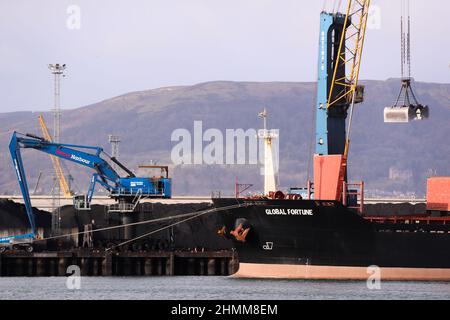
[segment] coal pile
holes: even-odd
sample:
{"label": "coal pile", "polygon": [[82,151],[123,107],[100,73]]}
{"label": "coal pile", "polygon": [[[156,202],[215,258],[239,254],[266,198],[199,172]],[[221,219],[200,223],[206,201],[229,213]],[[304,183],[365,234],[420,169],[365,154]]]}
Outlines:
{"label": "coal pile", "polygon": [[[31,227],[30,226],[26,212],[25,205],[13,202],[13,201],[5,199],[0,199],[0,229],[27,228]],[[50,228],[51,224],[51,215],[49,212],[32,208],[35,215],[36,226],[39,228]]]}
{"label": "coal pile", "polygon": [[[200,211],[211,208],[211,204],[207,203],[164,204],[160,203],[145,203],[133,213],[108,213],[106,207],[101,205],[92,205],[90,211],[83,211],[75,210],[73,206],[61,206],[61,220],[60,225],[63,234],[86,230],[85,225],[92,225],[93,230],[106,227],[115,226],[141,221],[173,216]],[[151,250],[165,250],[169,249],[186,250],[219,250],[232,248],[232,242],[217,235],[216,231],[221,227],[220,213],[209,213],[202,216],[155,233],[141,240],[139,245]],[[92,233],[95,247],[105,247],[122,242],[166,226],[181,219],[155,223],[120,228]],[[26,213],[25,206],[9,200],[0,200],[0,230],[6,230],[16,228],[30,228]],[[33,208],[37,226],[46,229],[46,234],[50,234],[51,226],[51,213]],[[83,235],[79,235],[78,247],[83,244]]]}
{"label": "coal pile", "polygon": [[[165,204],[159,203],[144,203],[132,213],[108,213],[106,206],[92,205],[90,211],[79,211],[70,206],[61,207],[61,228],[66,230],[77,228],[82,231],[85,225],[92,224],[94,230],[106,227],[122,225],[135,222],[144,221],[196,212],[212,208],[210,203],[203,203]],[[221,222],[220,213],[209,213],[152,234],[135,244],[155,250],[177,249],[182,250],[211,250],[232,249],[232,242],[217,235],[215,231],[221,228]],[[134,226],[118,228],[105,231],[93,232],[95,245],[101,247],[119,243],[145,234],[183,219],[177,219],[157,223],[143,224]]]}
{"label": "coal pile", "polygon": [[422,215],[426,213],[426,204],[424,203],[415,204],[407,203],[379,203],[377,204],[368,204],[364,205],[364,211],[365,215],[370,216],[401,216]]}

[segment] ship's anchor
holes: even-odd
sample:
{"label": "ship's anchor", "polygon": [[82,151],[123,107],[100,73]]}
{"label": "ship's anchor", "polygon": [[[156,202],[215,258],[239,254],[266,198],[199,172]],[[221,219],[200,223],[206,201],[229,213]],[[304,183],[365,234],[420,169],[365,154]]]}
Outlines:
{"label": "ship's anchor", "polygon": [[246,228],[244,229],[242,224],[238,224],[240,225],[235,229],[231,231],[230,230],[230,234],[234,236],[236,240],[241,242],[245,242],[247,234],[249,233],[250,229],[251,228]]}

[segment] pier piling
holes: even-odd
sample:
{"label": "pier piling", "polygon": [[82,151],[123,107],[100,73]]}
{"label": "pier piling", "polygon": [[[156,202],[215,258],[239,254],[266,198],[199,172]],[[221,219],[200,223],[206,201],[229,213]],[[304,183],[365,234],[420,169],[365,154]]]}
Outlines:
{"label": "pier piling", "polygon": [[194,252],[178,251],[116,252],[93,250],[69,250],[71,251],[38,252],[30,253],[15,251],[0,254],[0,276],[66,276],[67,267],[71,265],[78,265],[82,276],[158,276],[189,275],[226,275],[234,273],[237,269],[238,261],[231,251]]}
{"label": "pier piling", "polygon": [[102,262],[102,275],[105,276],[112,276],[112,257],[110,251],[106,252]]}

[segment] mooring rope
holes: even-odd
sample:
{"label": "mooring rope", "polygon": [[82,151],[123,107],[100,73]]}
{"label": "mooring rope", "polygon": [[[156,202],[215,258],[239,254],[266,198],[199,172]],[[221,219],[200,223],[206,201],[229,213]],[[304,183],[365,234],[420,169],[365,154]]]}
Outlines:
{"label": "mooring rope", "polygon": [[198,217],[201,215],[205,214],[206,213],[202,213],[185,219],[171,224],[167,226],[163,227],[160,228],[131,239],[125,241],[116,245],[114,245],[106,249],[105,251],[109,251],[117,247],[123,246],[124,245],[146,237],[150,235],[164,230],[179,224],[183,223],[187,221]]}
{"label": "mooring rope", "polygon": [[204,211],[180,221],[171,224],[160,228],[149,232],[139,236],[132,239],[130,239],[106,249],[105,251],[109,251],[113,249],[124,245],[146,237],[158,232],[165,230],[174,226],[188,221],[209,213],[232,209],[246,206],[250,205],[247,203],[243,203],[245,204],[241,204],[224,207],[218,208],[216,208],[209,210]]}
{"label": "mooring rope", "polygon": [[[114,226],[101,228],[87,231],[82,231],[76,232],[44,238],[34,240],[35,242],[55,239],[62,238],[79,235],[81,234],[98,232],[127,227],[137,225],[147,224],[160,222],[188,217],[188,218],[171,225],[152,231],[149,235],[163,230],[174,225],[179,224],[209,213],[218,212],[226,210],[242,207],[250,205],[244,202],[244,204],[240,204],[210,209],[193,212],[172,216],[166,217],[147,220]],[[145,237],[147,235],[144,235],[134,239],[127,240],[127,243],[133,241],[140,239],[141,237]],[[113,247],[116,247],[122,245],[126,243],[122,243],[120,244]]]}

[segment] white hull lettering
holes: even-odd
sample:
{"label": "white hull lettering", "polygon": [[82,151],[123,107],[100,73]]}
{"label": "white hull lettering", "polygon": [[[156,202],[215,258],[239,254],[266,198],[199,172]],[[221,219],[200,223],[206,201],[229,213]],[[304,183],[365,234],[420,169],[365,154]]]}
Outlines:
{"label": "white hull lettering", "polygon": [[287,209],[281,208],[283,209],[265,209],[265,213],[268,215],[293,215],[312,216],[313,214],[313,210],[311,209]]}

